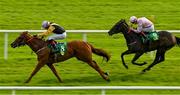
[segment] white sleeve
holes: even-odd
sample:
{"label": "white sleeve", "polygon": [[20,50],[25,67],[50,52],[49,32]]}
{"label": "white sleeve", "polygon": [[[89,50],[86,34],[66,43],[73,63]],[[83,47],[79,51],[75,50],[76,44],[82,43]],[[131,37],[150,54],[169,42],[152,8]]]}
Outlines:
{"label": "white sleeve", "polygon": [[137,30],[138,33],[142,32],[143,28],[143,24],[141,20],[140,22],[139,20]]}

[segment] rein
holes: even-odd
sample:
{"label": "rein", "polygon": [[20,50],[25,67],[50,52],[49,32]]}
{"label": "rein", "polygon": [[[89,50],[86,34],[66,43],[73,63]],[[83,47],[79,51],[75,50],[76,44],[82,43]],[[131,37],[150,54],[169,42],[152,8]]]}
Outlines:
{"label": "rein", "polygon": [[128,31],[128,35],[131,31],[131,30],[129,27]]}
{"label": "rein", "polygon": [[[134,32],[133,29],[130,28],[126,25],[128,24],[123,23],[124,27],[128,29],[127,34],[128,35],[132,32]],[[129,46],[135,45],[137,42],[135,39],[134,41],[128,44],[127,42],[128,47]],[[124,35],[125,35],[125,34],[124,33]]]}
{"label": "rein", "polygon": [[[38,53],[42,50],[46,48],[47,47],[43,47],[39,49],[35,52],[37,54]],[[35,37],[31,37],[31,38],[27,40],[27,43],[30,43],[34,38]]]}
{"label": "rein", "polygon": [[42,50],[46,48],[47,47],[42,47],[44,48],[41,48],[35,52],[36,54],[40,52]]}
{"label": "rein", "polygon": [[31,37],[31,38],[27,40],[27,44],[29,42],[33,39],[35,38],[33,37]]}

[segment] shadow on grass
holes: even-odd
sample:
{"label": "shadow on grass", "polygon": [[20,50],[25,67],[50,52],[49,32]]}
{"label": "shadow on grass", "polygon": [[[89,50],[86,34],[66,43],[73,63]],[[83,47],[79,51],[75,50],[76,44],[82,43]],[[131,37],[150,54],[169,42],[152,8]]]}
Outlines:
{"label": "shadow on grass", "polygon": [[85,85],[92,86],[109,86],[114,85],[118,86],[125,85],[132,85],[128,83],[134,83],[143,82],[141,81],[146,82],[143,80],[149,80],[144,77],[141,77],[144,75],[136,74],[121,74],[123,75],[116,74],[112,74],[114,75],[110,75],[110,80],[112,81],[108,82],[102,78],[100,77],[102,76],[95,75],[91,75],[80,77],[75,77],[71,78],[71,77],[62,78],[63,82],[64,83],[59,83],[57,79],[56,78],[50,79],[43,79],[38,82],[38,83],[43,84],[54,84],[58,85],[71,86],[87,86]]}

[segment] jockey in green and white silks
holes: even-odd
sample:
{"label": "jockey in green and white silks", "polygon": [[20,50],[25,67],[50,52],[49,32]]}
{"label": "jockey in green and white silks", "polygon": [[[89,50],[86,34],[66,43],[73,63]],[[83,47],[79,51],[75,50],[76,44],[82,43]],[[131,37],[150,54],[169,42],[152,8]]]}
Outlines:
{"label": "jockey in green and white silks", "polygon": [[134,32],[138,33],[145,32],[149,32],[154,31],[154,24],[149,20],[145,17],[142,17],[138,18],[135,16],[131,16],[130,18],[130,22],[133,24],[137,24],[137,30],[133,29],[134,31]]}
{"label": "jockey in green and white silks", "polygon": [[155,32],[154,25],[150,20],[145,17],[142,17],[138,18],[135,16],[131,16],[130,19],[130,23],[135,24],[137,24],[137,30],[132,28],[129,30],[131,30],[136,33],[140,34],[142,37],[141,38],[143,43],[149,45],[149,39],[147,35],[150,33],[152,33],[154,30]]}

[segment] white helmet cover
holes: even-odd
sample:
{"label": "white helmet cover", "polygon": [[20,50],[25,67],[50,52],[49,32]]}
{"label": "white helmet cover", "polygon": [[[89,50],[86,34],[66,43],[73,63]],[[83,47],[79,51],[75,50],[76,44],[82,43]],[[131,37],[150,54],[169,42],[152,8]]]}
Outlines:
{"label": "white helmet cover", "polygon": [[137,17],[135,16],[131,16],[130,18],[130,22],[133,23],[137,21]]}
{"label": "white helmet cover", "polygon": [[42,24],[42,28],[45,29],[49,26],[50,22],[48,21],[43,21]]}

